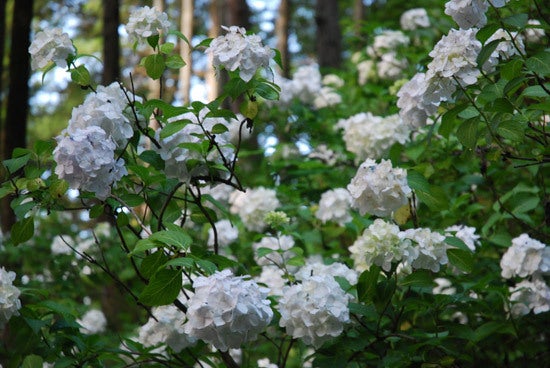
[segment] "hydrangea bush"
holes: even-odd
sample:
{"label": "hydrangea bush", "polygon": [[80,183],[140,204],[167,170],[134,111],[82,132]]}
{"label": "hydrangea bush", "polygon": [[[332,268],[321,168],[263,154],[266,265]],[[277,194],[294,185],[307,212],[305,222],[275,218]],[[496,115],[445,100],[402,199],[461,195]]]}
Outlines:
{"label": "hydrangea bush", "polygon": [[[9,197],[18,220],[0,246],[0,333],[6,337],[0,348],[0,364],[9,367],[27,366],[338,367],[475,366],[548,365],[550,286],[548,144],[550,53],[547,49],[547,20],[535,1],[450,1],[439,9],[410,8],[396,21],[403,29],[375,28],[369,42],[352,53],[344,70],[325,75],[315,63],[297,66],[289,80],[269,71],[279,60],[277,52],[264,45],[260,37],[230,24],[222,36],[199,43],[194,49],[211,54],[216,70],[229,76],[218,99],[206,103],[195,101],[185,107],[137,95],[132,76],[108,86],[98,85],[68,35],[57,29],[38,32],[29,49],[35,69],[66,68],[74,83],[90,92],[67,118],[67,128],[53,139],[15,150],[12,158],[3,162],[4,174],[0,194]],[[125,28],[136,49],[150,48],[137,67],[156,81],[168,70],[187,67],[175,50],[173,40],[186,38],[170,24],[167,14],[142,6],[131,13]],[[227,101],[240,101],[239,114],[223,108]]]}

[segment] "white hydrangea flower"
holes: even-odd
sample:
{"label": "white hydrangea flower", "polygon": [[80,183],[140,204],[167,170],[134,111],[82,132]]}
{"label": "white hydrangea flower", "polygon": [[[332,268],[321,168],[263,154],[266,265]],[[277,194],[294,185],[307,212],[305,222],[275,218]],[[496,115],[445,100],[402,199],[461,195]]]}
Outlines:
{"label": "white hydrangea flower", "polygon": [[453,225],[445,229],[446,236],[454,236],[464,242],[472,252],[476,250],[476,246],[480,244],[479,240],[480,236],[476,234],[476,230],[474,227],[470,227],[463,225]]}
{"label": "white hydrangea flower", "polygon": [[344,188],[337,188],[324,192],[321,196],[318,208],[314,215],[325,224],[328,221],[332,221],[336,222],[341,226],[353,219],[350,213],[351,200],[352,201],[350,193]]}
{"label": "white hydrangea flower", "polygon": [[222,351],[226,351],[230,348],[238,348],[242,343],[255,340],[257,336],[270,322],[273,316],[273,312],[270,307],[270,301],[266,298],[268,289],[260,288],[254,281],[239,277],[233,276],[230,270],[224,270],[207,277],[198,277],[194,282],[195,294],[189,299],[187,314],[188,320],[184,327],[184,332],[192,337],[200,339],[211,344],[216,348]]}
{"label": "white hydrangea flower", "polygon": [[515,55],[521,56],[525,52],[525,48],[522,35],[515,32],[508,33],[505,29],[497,29],[493,35],[486,40],[485,45],[496,40],[500,40],[498,45],[483,66],[484,71],[493,71],[501,59],[508,59]]}
{"label": "white hydrangea flower", "polygon": [[319,109],[336,105],[342,102],[342,98],[339,93],[336,92],[333,88],[328,86],[323,86],[316,96],[313,101],[313,106],[317,109]]}
{"label": "white hydrangea flower", "polygon": [[488,9],[489,5],[486,0],[450,0],[445,5],[445,14],[451,16],[461,29],[481,28],[487,24],[487,18],[485,14]]}
{"label": "white hydrangea flower", "polygon": [[308,156],[311,159],[318,159],[330,166],[334,166],[334,164],[340,159],[344,159],[343,155],[337,154],[333,150],[328,148],[326,144],[320,144],[311,151]]}
{"label": "white hydrangea flower", "polygon": [[428,65],[428,72],[429,78],[436,77],[440,77],[450,79],[455,78],[464,86],[476,83],[480,72],[477,67],[477,58],[481,48],[481,43],[476,38],[477,29],[458,29],[460,30],[451,29],[449,33],[441,38],[429,54],[433,59]]}
{"label": "white hydrangea flower", "polygon": [[50,29],[46,29],[37,33],[28,50],[31,56],[31,66],[32,70],[42,69],[47,66],[50,62],[54,62],[58,67],[67,68],[67,59],[69,55],[76,53],[76,51],[67,33],[63,33],[62,28],[52,28]]}
{"label": "white hydrangea flower", "polygon": [[409,136],[410,130],[409,126],[403,123],[398,114],[396,114],[385,117],[375,116],[369,112],[362,112],[345,119],[340,119],[335,127],[344,129],[343,138],[348,151],[354,153],[356,157],[356,161],[362,161],[368,158],[378,159],[383,157],[389,150],[393,144],[398,143],[403,144],[409,141]]}
{"label": "white hydrangea flower", "polygon": [[20,290],[12,284],[17,275],[12,271],[7,271],[3,266],[0,269],[0,329],[14,316],[20,315],[18,311],[21,307],[21,303],[19,298],[20,294]]}
{"label": "white hydrangea flower", "polygon": [[494,7],[499,8],[503,7],[510,1],[508,0],[488,0],[488,2],[492,4]]}
{"label": "white hydrangea flower", "polygon": [[140,43],[145,43],[148,37],[163,34],[163,35],[167,34],[171,26],[167,14],[153,7],[145,6],[139,7],[131,11],[128,22],[125,27],[131,41],[136,41]]}
{"label": "white hydrangea flower", "polygon": [[435,295],[452,295],[456,294],[456,288],[452,286],[452,282],[448,279],[444,278],[435,278],[434,281],[437,285],[432,289],[432,293]]}
{"label": "white hydrangea flower", "polygon": [[383,80],[391,80],[393,81],[399,79],[403,74],[403,70],[407,69],[408,64],[407,60],[403,58],[399,59],[396,52],[387,52],[382,54],[376,65],[377,73],[378,77]]}
{"label": "white hydrangea flower", "polygon": [[545,32],[542,26],[540,21],[535,19],[530,19],[527,23],[529,27],[524,30],[523,34],[526,43],[531,44],[535,44],[540,43],[544,40]]}
{"label": "white hydrangea flower", "polygon": [[67,244],[67,243],[72,246],[76,247],[74,240],[70,237],[66,235],[57,235],[52,239],[51,249],[51,253],[54,255],[65,254],[69,255],[73,253],[73,251]]}
{"label": "white hydrangea flower", "polygon": [[246,29],[234,26],[228,27],[223,26],[221,27],[229,33],[215,38],[205,52],[212,55],[213,59],[213,65],[216,67],[222,66],[229,71],[234,71],[238,69],[240,78],[247,82],[252,78],[258,69],[262,67],[267,68],[271,58],[275,57],[275,52],[267,46],[262,45],[261,38],[257,35],[246,35]]}
{"label": "white hydrangea flower", "polygon": [[321,257],[312,256],[307,259],[305,265],[301,267],[294,275],[297,280],[305,281],[306,280],[313,276],[321,276],[328,275],[334,277],[340,277],[345,278],[350,285],[356,285],[358,281],[358,275],[356,271],[351,269],[344,264],[339,262],[334,262],[330,264],[324,264]]}
{"label": "white hydrangea flower", "polygon": [[[294,247],[295,241],[290,235],[282,235],[277,237],[273,237],[269,236],[263,237],[260,241],[253,244],[254,254],[254,258],[258,265],[263,266],[275,265],[279,267],[286,265],[287,261],[296,255],[293,251],[289,250]],[[264,256],[259,256],[257,251],[261,248],[273,249],[274,251]]]}
{"label": "white hydrangea flower", "polygon": [[81,129],[91,126],[97,126],[103,129],[113,140],[117,145],[118,148],[124,148],[127,142],[134,134],[134,130],[130,121],[124,113],[128,103],[123,91],[117,82],[115,82],[108,86],[98,86],[97,93],[92,93],[87,96],[83,104],[73,109],[72,114],[67,131],[72,134]]}
{"label": "white hydrangea flower", "polygon": [[393,51],[401,47],[409,45],[410,41],[409,37],[401,31],[397,30],[384,30],[379,34],[375,35],[374,39],[373,46],[367,49],[367,53],[372,57],[376,57],[381,55],[389,51]]}
{"label": "white hydrangea flower", "polygon": [[294,96],[304,103],[311,103],[315,98],[321,89],[322,87],[322,77],[317,64],[311,64],[309,65],[303,65],[297,68],[293,75],[292,84],[292,89],[294,93]]}
{"label": "white hydrangea flower", "polygon": [[528,234],[522,234],[512,240],[512,244],[503,255],[500,262],[502,278],[503,277],[508,279],[515,276],[526,277],[537,272],[546,272],[550,271],[550,251],[546,245],[535,239],[530,238]]}
{"label": "white hydrangea flower", "polygon": [[370,60],[364,60],[358,63],[357,62],[358,80],[358,84],[362,86],[366,84],[370,80],[377,76],[376,66],[374,61],[369,59]]}
{"label": "white hydrangea flower", "polygon": [[392,266],[392,262],[402,262],[409,264],[418,257],[418,249],[409,242],[402,242],[399,236],[400,231],[398,226],[377,218],[349,248],[354,264],[355,269],[359,272],[367,271],[374,264],[386,271],[390,270]]}
{"label": "white hydrangea flower", "polygon": [[348,305],[351,295],[344,292],[332,276],[328,275],[316,275],[291,286],[286,286],[283,290],[283,296],[279,300],[278,309],[281,315],[279,325],[286,328],[286,332],[294,338],[300,339],[307,345],[312,345],[317,349],[326,341],[343,333],[344,324],[349,322],[349,312]]}
{"label": "white hydrangea flower", "polygon": [[511,314],[516,317],[528,314],[531,310],[535,314],[546,312],[550,310],[550,288],[541,277],[536,277],[531,281],[525,279],[510,289]]}
{"label": "white hydrangea flower", "polygon": [[[161,138],[162,131],[170,125],[168,124],[155,132],[155,137],[161,146],[153,148],[161,157],[165,163],[165,172],[168,177],[175,178],[184,181],[188,181],[193,177],[209,175],[211,170],[206,162],[212,162],[219,165],[224,163],[224,158],[228,163],[233,159],[234,151],[233,147],[229,142],[230,137],[228,131],[215,135],[215,140],[220,148],[222,155],[216,147],[212,146],[208,152],[204,152],[180,146],[183,144],[198,144],[207,139],[205,131],[211,132],[214,126],[218,124],[228,126],[229,122],[222,118],[205,117],[209,111],[206,107],[199,112],[199,117],[190,112],[169,119],[168,123],[179,121],[187,121],[187,123],[182,129],[175,133],[166,137]],[[215,169],[217,174],[226,176],[227,172]],[[193,162],[193,166],[188,166],[189,162]]]}
{"label": "white hydrangea flower", "polygon": [[269,358],[262,358],[257,361],[257,363],[256,367],[261,368],[278,368],[278,366],[270,361]]}
{"label": "white hydrangea flower", "polygon": [[389,216],[397,209],[408,203],[408,198],[411,196],[412,192],[407,182],[406,170],[392,167],[391,161],[387,160],[382,160],[378,165],[373,159],[368,159],[360,165],[355,177],[351,181],[347,188],[352,197],[352,207],[357,209],[362,216],[367,213],[381,217]]}
{"label": "white hydrangea flower", "polygon": [[[228,219],[224,219],[215,223],[218,239],[218,244],[223,247],[230,245],[233,242],[238,239],[239,233],[237,227],[232,224]],[[214,232],[211,227],[208,232],[209,237],[207,243],[210,247],[214,245]]]}
{"label": "white hydrangea flower", "polygon": [[261,274],[259,276],[255,277],[255,281],[259,284],[265,284],[269,289],[268,295],[273,296],[283,296],[283,289],[287,282],[284,276],[284,271],[280,268],[276,266],[272,265],[264,266],[263,265]]}
{"label": "white hydrangea flower", "polygon": [[337,75],[335,74],[328,74],[322,77],[322,84],[325,86],[330,86],[336,88],[340,88],[344,86],[345,84],[344,80]]}
{"label": "white hydrangea flower", "polygon": [[411,127],[420,128],[426,125],[428,117],[434,114],[439,104],[427,104],[425,98],[428,88],[428,86],[425,73],[417,73],[412,79],[403,85],[397,94],[397,105],[400,109],[399,114],[404,123]]}
{"label": "white hydrangea flower", "polygon": [[445,242],[445,236],[426,228],[418,228],[414,229],[410,229],[400,232],[399,235],[401,241],[407,243],[412,242],[418,251],[418,256],[411,262],[411,266],[415,269],[427,269],[437,273],[440,269],[440,266],[448,263],[447,250],[447,245]]}
{"label": "white hydrangea flower", "polygon": [[415,8],[407,10],[403,13],[400,18],[400,25],[403,30],[415,30],[419,28],[426,28],[430,27],[430,21],[426,9],[422,8]]}
{"label": "white hydrangea flower", "polygon": [[76,130],[72,134],[65,130],[56,138],[57,146],[52,153],[57,164],[55,171],[59,178],[66,180],[71,188],[94,192],[99,199],[104,200],[110,195],[111,186],[120,180],[127,172],[122,158],[116,159],[115,154],[116,144],[99,126],[89,126],[85,128]]}
{"label": "white hydrangea flower", "polygon": [[104,332],[106,329],[107,324],[107,320],[104,314],[101,310],[97,309],[90,309],[83,315],[81,319],[77,319],[76,321],[80,326],[80,332],[84,334],[96,334]]}
{"label": "white hydrangea flower", "polygon": [[155,318],[150,317],[146,324],[141,326],[139,329],[138,341],[145,347],[149,347],[156,346],[163,343],[170,347],[173,351],[177,353],[186,348],[194,344],[197,340],[185,334],[183,326],[186,317],[185,313],[173,305],[166,305],[153,308],[152,313]]}
{"label": "white hydrangea flower", "polygon": [[237,191],[233,192],[229,199],[231,205],[230,212],[234,214],[238,214],[247,230],[259,232],[263,231],[266,225],[264,219],[265,216],[268,212],[276,210],[280,205],[280,203],[276,196],[276,192],[271,189],[267,189],[263,187],[257,187],[259,188],[249,189],[245,192]]}

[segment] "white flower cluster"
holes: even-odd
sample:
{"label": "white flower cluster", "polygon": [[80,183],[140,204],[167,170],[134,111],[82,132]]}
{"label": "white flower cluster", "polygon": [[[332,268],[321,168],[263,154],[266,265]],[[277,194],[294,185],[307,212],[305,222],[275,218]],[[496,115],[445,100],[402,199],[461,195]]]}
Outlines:
{"label": "white flower cluster", "polygon": [[483,66],[484,71],[490,72],[494,70],[500,59],[508,59],[515,55],[521,56],[525,51],[525,47],[523,41],[523,36],[515,32],[509,33],[503,29],[497,29],[493,35],[486,40],[485,45],[486,45],[495,40],[500,40],[496,48]]}
{"label": "white flower cluster", "polygon": [[372,57],[379,56],[386,52],[395,50],[401,47],[409,45],[410,41],[409,37],[401,31],[397,30],[385,30],[375,36],[372,46],[368,46],[367,53]]}
{"label": "white flower cluster", "polygon": [[476,230],[474,227],[470,227],[462,225],[453,225],[445,229],[446,236],[454,236],[459,239],[463,241],[471,251],[475,251],[476,247],[480,244],[479,240],[480,236],[476,234]]}
{"label": "white flower cluster", "polygon": [[273,312],[270,307],[270,301],[266,298],[268,289],[260,288],[254,281],[239,277],[233,276],[229,270],[224,270],[207,277],[198,277],[193,284],[195,291],[194,295],[189,299],[187,314],[188,320],[184,327],[184,332],[191,337],[200,339],[211,344],[216,348],[222,351],[226,351],[230,348],[238,348],[242,343],[255,340],[257,336],[270,322],[273,316]]}
{"label": "white flower cluster", "polygon": [[61,28],[52,28],[50,29],[46,29],[37,33],[28,50],[31,56],[31,68],[34,70],[41,69],[47,66],[50,62],[54,62],[58,67],[67,68],[67,59],[69,55],[74,54],[76,50],[71,41],[68,34],[63,32]]}
{"label": "white flower cluster", "polygon": [[105,331],[107,326],[107,320],[104,314],[101,310],[97,309],[90,309],[83,315],[81,319],[77,319],[76,321],[80,326],[80,332],[84,334],[96,334],[101,333]]}
{"label": "white flower cluster", "polygon": [[402,242],[399,236],[400,230],[398,226],[377,218],[349,248],[354,264],[355,269],[359,272],[367,270],[374,264],[386,271],[390,270],[393,262],[398,262],[402,261],[407,264],[411,264],[414,259],[418,258],[419,251],[409,242]]}
{"label": "white flower cluster", "polygon": [[352,197],[352,207],[358,209],[360,214],[363,215],[367,213],[381,217],[386,217],[391,215],[395,211],[407,203],[412,192],[407,182],[407,177],[406,170],[399,168],[393,168],[390,160],[382,160],[378,165],[373,159],[368,159],[361,164],[355,176],[347,187]]}
{"label": "white flower cluster", "polygon": [[12,271],[7,271],[3,266],[0,269],[0,329],[15,315],[19,315],[18,311],[21,307],[21,303],[19,299],[20,291],[13,283],[17,275]]}
{"label": "white flower cluster", "polygon": [[143,7],[138,7],[131,11],[128,22],[125,27],[130,39],[135,42],[144,43],[146,42],[148,37],[163,34],[167,34],[171,25],[166,14],[153,7],[145,6]]}
{"label": "white flower cluster", "polygon": [[335,127],[344,129],[343,136],[347,150],[355,154],[357,161],[362,161],[368,158],[380,159],[387,153],[393,144],[397,143],[404,144],[409,140],[410,127],[402,122],[401,118],[396,114],[385,117],[375,116],[369,112],[364,112],[352,116],[346,119],[340,119]]}
{"label": "white flower cluster", "polygon": [[428,117],[434,114],[441,102],[449,100],[457,88],[457,82],[462,86],[475,84],[480,73],[477,67],[477,58],[481,48],[481,44],[476,38],[477,29],[452,29],[449,33],[441,38],[429,55],[434,59],[428,64],[428,71],[424,73],[418,73],[408,82],[404,84],[397,94],[398,98],[397,105],[400,109],[400,115],[404,122],[412,127],[420,128],[426,125]]}
{"label": "white flower cluster", "polygon": [[283,295],[279,300],[278,309],[281,315],[279,325],[286,328],[286,332],[294,338],[299,338],[306,344],[318,348],[326,341],[341,334],[345,323],[349,323],[349,312],[348,305],[351,295],[344,292],[335,280],[333,276],[324,274],[312,276],[295,285],[283,287]]}
{"label": "white flower cluster", "polygon": [[283,296],[283,289],[287,282],[284,276],[284,271],[276,266],[272,265],[262,266],[262,271],[259,276],[255,277],[255,281],[260,284],[265,284],[269,289],[268,295],[273,296]]}
{"label": "white flower cluster", "polygon": [[518,237],[512,239],[512,244],[503,255],[500,262],[502,277],[509,279],[516,276],[523,277],[531,276],[536,273],[541,273],[545,274],[550,272],[550,247],[535,239],[530,238],[528,234],[522,234]]}
{"label": "white flower cluster", "polygon": [[370,59],[360,61],[360,56],[356,59],[359,76],[359,84],[363,85],[370,79],[376,76],[381,79],[386,80],[396,80],[400,78],[404,69],[408,67],[408,61],[403,58],[399,58],[399,48],[409,46],[410,40],[402,31],[386,30],[374,37],[373,44],[366,49],[367,55]]}
{"label": "white flower cluster", "polygon": [[246,35],[246,29],[234,26],[228,27],[223,26],[221,27],[229,33],[215,38],[205,52],[213,56],[213,65],[216,67],[222,66],[229,71],[234,71],[238,69],[240,78],[246,82],[250,81],[258,69],[262,67],[267,68],[271,58],[275,57],[275,52],[267,46],[262,45],[261,38],[257,35]]}
{"label": "white flower cluster", "polygon": [[[266,266],[273,265],[279,267],[284,267],[289,259],[297,255],[291,250],[295,243],[294,239],[288,235],[281,235],[277,237],[263,237],[260,241],[253,244],[255,262],[256,261],[259,266]],[[272,249],[274,251],[262,256],[258,254],[260,248]]]}
{"label": "white flower cluster", "polygon": [[333,221],[342,226],[353,218],[350,213],[351,200],[352,201],[350,193],[344,188],[337,188],[326,191],[322,194],[319,202],[319,206],[314,215],[325,224],[328,221]]}
{"label": "white flower cluster", "polygon": [[70,187],[94,192],[99,199],[104,200],[110,195],[111,186],[127,174],[123,159],[116,159],[115,154],[116,144],[104,130],[96,126],[90,126],[77,130],[72,134],[65,130],[56,138],[57,145],[53,152],[54,159],[57,164],[55,171],[59,178],[64,179],[68,182]]}
{"label": "white flower cluster", "polygon": [[399,233],[400,240],[405,243],[410,243],[414,244],[418,254],[416,258],[414,258],[410,264],[414,269],[427,269],[437,273],[442,265],[448,264],[447,250],[448,246],[445,242],[445,236],[426,228],[417,228],[415,229],[409,229]]}
{"label": "white flower cluster", "polygon": [[510,297],[511,307],[510,311],[513,316],[520,316],[528,314],[531,310],[535,314],[546,312],[550,310],[550,288],[541,277],[536,276],[531,281],[527,280],[523,280],[513,287],[510,287],[511,296]]}
{"label": "white flower cluster", "polygon": [[155,318],[151,317],[146,324],[139,327],[138,341],[145,347],[149,347],[156,346],[160,344],[165,344],[170,347],[173,351],[177,353],[189,346],[193,345],[197,340],[185,334],[183,326],[186,317],[184,312],[173,305],[166,305],[153,308],[152,313]]}
{"label": "white flower cluster", "polygon": [[[233,146],[229,143],[230,135],[228,131],[215,135],[214,139],[220,150],[212,144],[206,153],[200,143],[207,139],[207,131],[210,136],[214,127],[219,124],[229,127],[231,123],[223,118],[206,117],[209,111],[206,107],[199,112],[198,118],[194,113],[190,112],[170,118],[165,126],[155,132],[155,137],[161,147],[154,147],[166,164],[164,171],[167,177],[176,178],[183,181],[188,181],[194,177],[212,174],[211,170],[215,170],[215,174],[224,175],[228,172],[210,168],[208,162],[220,165],[233,159],[234,151]],[[166,137],[162,138],[163,129],[169,129],[170,124],[178,121],[183,121],[187,123],[182,129]],[[194,144],[196,149],[188,146]]]}
{"label": "white flower cluster", "polygon": [[541,43],[545,37],[545,32],[542,26],[540,21],[535,19],[529,19],[527,23],[529,27],[524,30],[523,34],[526,43],[533,44]]}
{"label": "white flower cluster", "polygon": [[277,209],[280,205],[280,203],[276,196],[276,191],[262,187],[251,189],[247,189],[247,192],[235,191],[230,196],[229,201],[231,205],[230,212],[234,214],[238,214],[247,230],[252,231],[261,232],[266,226],[264,218],[266,214]]}
{"label": "white flower cluster", "polygon": [[445,5],[445,14],[451,16],[461,29],[482,28],[487,22],[486,12],[490,6],[486,0],[450,0]]}
{"label": "white flower cluster", "polygon": [[350,285],[356,285],[358,281],[358,275],[356,271],[351,269],[344,264],[339,262],[334,262],[330,264],[324,264],[321,257],[312,256],[307,259],[305,265],[301,267],[294,275],[297,280],[305,281],[313,276],[321,276],[326,275],[334,277],[340,277],[345,278]]}
{"label": "white flower cluster", "polygon": [[419,28],[426,28],[430,27],[430,21],[426,9],[422,8],[415,8],[407,10],[403,13],[400,18],[400,25],[403,30],[415,30]]}
{"label": "white flower cluster", "polygon": [[[229,245],[237,239],[239,234],[237,227],[232,224],[229,220],[224,219],[214,223],[217,231],[217,236],[218,244],[224,247]],[[207,243],[209,246],[213,246],[215,238],[213,229],[211,227],[208,232],[209,237]]]}

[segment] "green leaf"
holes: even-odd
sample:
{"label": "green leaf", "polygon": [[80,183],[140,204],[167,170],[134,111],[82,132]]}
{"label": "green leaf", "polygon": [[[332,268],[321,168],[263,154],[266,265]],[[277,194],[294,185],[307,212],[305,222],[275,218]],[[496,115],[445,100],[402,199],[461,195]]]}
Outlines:
{"label": "green leaf", "polygon": [[510,321],[501,322],[497,321],[491,321],[482,325],[475,330],[473,338],[473,342],[478,342],[486,338],[495,334],[505,334],[509,335],[516,336],[515,329]]}
{"label": "green leaf", "polygon": [[282,57],[281,52],[277,49],[272,49],[275,53],[275,55],[273,59],[278,66],[282,69],[284,69],[284,67],[282,61]]}
{"label": "green leaf", "polygon": [[14,245],[17,245],[31,239],[34,234],[34,219],[33,215],[23,219],[16,222],[13,226],[11,230],[11,239]]}
{"label": "green leaf", "polygon": [[447,255],[450,263],[458,268],[463,271],[469,273],[473,270],[474,259],[471,251],[467,251],[462,249],[447,249]]}
{"label": "green leaf", "polygon": [[164,56],[160,54],[154,54],[146,56],[143,60],[143,65],[146,69],[147,75],[153,79],[159,79],[162,75],[166,67],[165,63]]}
{"label": "green leaf", "polygon": [[160,52],[165,54],[169,54],[174,50],[175,44],[170,42],[163,43],[165,44],[160,45]]}
{"label": "green leaf", "polygon": [[157,47],[159,40],[160,36],[157,34],[158,35],[154,35],[147,37],[147,41],[152,48],[154,49]]}
{"label": "green leaf", "polygon": [[116,218],[116,222],[117,226],[122,227],[124,227],[128,225],[129,224],[129,220],[128,215],[124,212],[118,212]]}
{"label": "green leaf", "polygon": [[175,54],[167,57],[166,64],[167,67],[174,69],[178,69],[183,67],[187,64],[186,63],[179,54]]}
{"label": "green leaf", "polygon": [[515,14],[510,16],[503,19],[503,23],[511,27],[515,30],[520,30],[524,28],[527,24],[529,18],[527,14],[523,13],[518,13],[520,14]]}
{"label": "green leaf", "polygon": [[505,98],[498,98],[490,102],[485,105],[485,111],[504,113],[511,113],[514,111],[514,107],[510,102],[510,101]]}
{"label": "green leaf", "polygon": [[157,152],[151,150],[147,150],[147,151],[142,152],[139,157],[142,160],[147,163],[148,163],[154,167],[159,170],[163,170],[164,168],[164,161]]}
{"label": "green leaf", "polygon": [[525,127],[520,123],[516,121],[511,120],[507,120],[500,123],[497,128],[497,133],[504,138],[516,142],[520,142],[523,140]]}
{"label": "green leaf", "polygon": [[182,287],[182,270],[162,269],[155,274],[140,294],[139,299],[143,304],[150,306],[155,306],[171,304],[177,297]]}
{"label": "green leaf", "polygon": [[467,120],[460,125],[457,131],[457,137],[462,144],[467,148],[474,149],[477,143],[478,135],[477,131],[478,131],[478,119],[470,119],[472,120]]}
{"label": "green leaf", "polygon": [[184,257],[180,257],[178,258],[172,259],[166,263],[166,266],[179,267],[181,267],[185,269],[189,269],[193,267],[195,263],[193,259],[192,258]]}
{"label": "green leaf", "polygon": [[238,97],[242,95],[251,88],[250,84],[246,83],[242,79],[238,78],[234,78],[229,80],[229,82],[225,84],[224,89],[224,93],[231,97],[232,99],[236,99]]}
{"label": "green leaf", "polygon": [[525,63],[528,70],[538,75],[542,76],[546,76],[550,75],[550,52],[541,52],[527,59]]}
{"label": "green leaf", "polygon": [[456,237],[452,236],[448,236],[447,238],[446,236],[445,242],[450,245],[459,249],[461,249],[465,251],[471,251],[467,245],[460,239]]}
{"label": "green leaf", "polygon": [[447,209],[449,202],[446,194],[442,188],[437,186],[430,185],[429,190],[426,191],[422,190],[416,190],[415,193],[421,202],[427,205],[431,210],[436,211],[441,211]]}
{"label": "green leaf", "polygon": [[171,30],[167,33],[170,35],[174,35],[188,44],[191,45],[189,41],[185,35],[181,32],[177,30]]}
{"label": "green leaf", "polygon": [[90,210],[89,212],[89,216],[92,220],[93,219],[97,218],[104,213],[104,205],[100,204],[96,204]]}
{"label": "green leaf", "polygon": [[423,287],[432,288],[436,285],[434,281],[434,276],[429,270],[416,270],[412,273],[401,280],[399,283],[402,286],[406,286]]}
{"label": "green leaf", "polygon": [[547,90],[550,90],[550,83],[545,83],[544,86],[545,86],[546,90],[543,87],[539,85],[530,86],[525,89],[522,94],[523,96],[530,97],[546,98],[550,96],[546,91]]}
{"label": "green leaf", "polygon": [[75,68],[70,71],[72,81],[82,86],[87,87],[85,86],[90,86],[91,82],[91,77],[89,72],[84,65],[79,65],[79,66]]}
{"label": "green leaf", "polygon": [[450,134],[455,128],[458,114],[469,106],[466,104],[460,104],[445,112],[442,117],[440,126],[437,132],[443,136],[443,137],[448,138]]}
{"label": "green leaf", "polygon": [[419,172],[414,170],[409,169],[408,171],[407,169],[407,177],[408,185],[409,185],[411,189],[416,190],[427,191],[430,189],[430,185],[426,178]]}
{"label": "green leaf", "polygon": [[152,277],[157,271],[161,266],[165,265],[168,260],[168,258],[161,249],[160,250],[149,255],[145,258],[143,260],[140,267],[140,271],[143,276],[148,279]]}
{"label": "green leaf", "polygon": [[227,126],[224,124],[219,123],[217,124],[216,124],[212,127],[211,132],[213,134],[222,134],[228,131],[229,130]]}
{"label": "green leaf", "polygon": [[176,247],[184,251],[188,250],[192,242],[192,238],[181,229],[180,231],[169,230],[165,230],[157,232],[152,234],[148,239],[168,246]]}
{"label": "green leaf", "polygon": [[519,58],[515,58],[517,59],[513,59],[506,63],[502,65],[500,71],[503,78],[510,81],[515,78],[519,77],[521,75],[521,71],[523,66],[523,59]]}
{"label": "green leaf", "polygon": [[489,58],[498,46],[501,41],[502,40],[498,39],[492,41],[486,45],[484,45],[478,55],[477,60],[477,66],[481,68]]}
{"label": "green leaf", "polygon": [[33,355],[30,355],[26,356],[21,365],[21,368],[42,368],[43,366],[43,358],[40,356],[32,354]]}
{"label": "green leaf", "polygon": [[31,157],[30,153],[21,156],[13,158],[3,161],[3,164],[11,175],[27,164]]}
{"label": "green leaf", "polygon": [[189,120],[179,120],[165,125],[163,129],[160,132],[160,139],[164,139],[178,132],[184,128],[188,123],[189,125]]}
{"label": "green leaf", "polygon": [[203,47],[209,47],[213,39],[211,38],[207,38],[203,40],[200,43],[195,46],[195,50],[196,49]]}
{"label": "green leaf", "polygon": [[128,193],[121,195],[120,199],[124,202],[125,205],[132,207],[136,207],[144,203],[145,199],[142,197],[136,194],[132,193]]}
{"label": "green leaf", "polygon": [[372,265],[369,270],[363,272],[360,276],[357,285],[358,301],[363,302],[372,301],[376,288],[377,283],[380,276],[381,268],[377,266]]}
{"label": "green leaf", "polygon": [[255,88],[255,93],[257,94],[261,97],[267,100],[277,100],[279,99],[280,87],[279,87],[275,84],[265,81],[261,81]]}
{"label": "green leaf", "polygon": [[143,110],[150,110],[155,108],[159,110],[162,114],[162,116],[166,119],[180,115],[184,114],[190,111],[187,107],[178,106],[174,106],[162,100],[158,99],[151,99],[146,102],[143,106]]}

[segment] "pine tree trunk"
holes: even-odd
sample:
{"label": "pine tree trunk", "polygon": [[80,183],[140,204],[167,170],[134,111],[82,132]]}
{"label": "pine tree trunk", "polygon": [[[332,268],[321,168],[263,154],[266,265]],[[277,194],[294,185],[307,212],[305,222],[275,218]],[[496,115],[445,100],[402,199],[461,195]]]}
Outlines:
{"label": "pine tree trunk", "polygon": [[[28,53],[28,49],[30,44],[30,32],[33,13],[33,0],[19,0],[14,2],[10,52],[9,79],[9,92],[7,104],[6,118],[4,126],[4,142],[2,155],[4,159],[10,158],[14,149],[18,147],[26,147],[27,122],[29,93],[28,82],[30,75],[30,57]],[[1,223],[3,232],[7,232],[16,221],[15,215],[9,206],[10,198],[6,197],[3,201],[2,206]]]}
{"label": "pine tree trunk", "polygon": [[276,37],[277,41],[277,49],[281,52],[282,71],[282,75],[288,79],[290,75],[290,57],[288,47],[289,20],[290,16],[290,0],[281,0],[278,11],[278,17],[276,21],[275,30]]}
{"label": "pine tree trunk", "polygon": [[102,0],[103,14],[103,27],[102,31],[103,41],[103,60],[104,66],[102,78],[102,84],[107,85],[119,79],[120,77],[120,53],[118,28],[120,23],[119,8],[119,0]]}
{"label": "pine tree trunk", "polygon": [[[180,98],[181,98],[184,105],[190,104],[190,92],[192,72],[192,59],[191,48],[189,44],[182,40],[180,40],[180,56],[188,64],[179,70],[179,86],[178,84]],[[193,28],[194,0],[181,0],[181,10],[180,25],[181,31],[187,39],[191,42],[193,34]]]}
{"label": "pine tree trunk", "polygon": [[338,0],[317,0],[316,7],[316,12],[315,19],[317,27],[317,53],[319,66],[322,68],[338,68],[341,64],[342,57],[341,56],[342,49],[341,38],[341,30],[339,25],[338,8]]}

